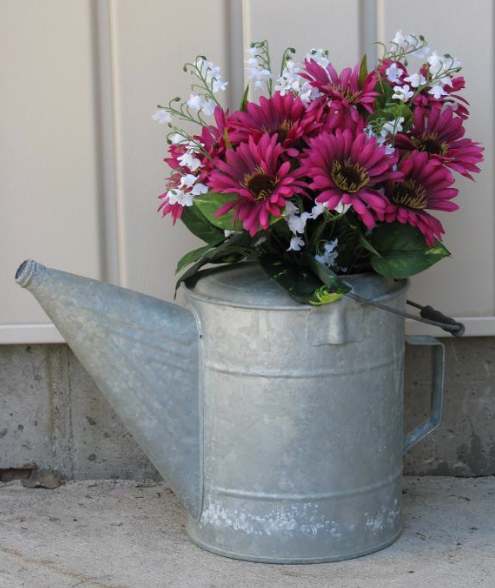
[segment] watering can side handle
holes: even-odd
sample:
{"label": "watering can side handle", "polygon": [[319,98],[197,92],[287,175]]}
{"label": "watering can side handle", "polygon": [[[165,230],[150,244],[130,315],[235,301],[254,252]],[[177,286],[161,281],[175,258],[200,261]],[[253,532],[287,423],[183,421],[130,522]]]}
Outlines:
{"label": "watering can side handle", "polygon": [[430,408],[430,418],[419,425],[405,436],[404,440],[403,453],[407,452],[411,448],[440,425],[442,413],[442,408],[444,381],[445,351],[444,345],[435,338],[426,336],[410,336],[405,338],[408,345],[432,346],[432,384]]}

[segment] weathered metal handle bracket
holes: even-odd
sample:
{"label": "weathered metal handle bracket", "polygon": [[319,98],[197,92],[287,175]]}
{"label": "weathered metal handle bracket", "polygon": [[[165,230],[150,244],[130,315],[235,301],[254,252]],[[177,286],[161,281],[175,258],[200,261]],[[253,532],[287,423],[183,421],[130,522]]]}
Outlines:
{"label": "weathered metal handle bracket", "polygon": [[408,345],[432,346],[432,384],[430,410],[430,418],[419,425],[405,436],[404,440],[403,453],[406,452],[440,425],[442,413],[444,378],[445,356],[445,349],[443,344],[435,338],[426,336],[410,336],[405,338]]}

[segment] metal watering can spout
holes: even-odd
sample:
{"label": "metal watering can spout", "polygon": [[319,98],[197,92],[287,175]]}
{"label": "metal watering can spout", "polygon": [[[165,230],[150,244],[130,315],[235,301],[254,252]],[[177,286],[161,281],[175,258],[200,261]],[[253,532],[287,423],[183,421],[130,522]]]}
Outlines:
{"label": "metal watering can spout", "polygon": [[190,310],[126,289],[45,267],[29,259],[18,268],[15,278],[17,283],[32,293],[51,319],[99,388],[161,474],[195,519],[199,516],[202,502],[202,474],[199,411],[199,332],[197,320]]}

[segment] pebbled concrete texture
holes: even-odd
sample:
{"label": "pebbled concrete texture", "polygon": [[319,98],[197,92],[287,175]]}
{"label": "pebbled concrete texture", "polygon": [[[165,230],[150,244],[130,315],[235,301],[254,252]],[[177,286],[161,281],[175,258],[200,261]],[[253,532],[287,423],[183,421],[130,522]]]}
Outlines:
{"label": "pebbled concrete texture", "polygon": [[18,468],[28,463],[58,471],[67,479],[124,478],[142,479],[149,478],[159,479],[159,475],[89,377],[84,369],[66,345],[29,345],[25,346],[0,346],[0,468]]}
{"label": "pebbled concrete texture", "polygon": [[[20,345],[16,346],[0,346],[0,468],[19,467],[27,463],[60,471],[66,479],[130,478],[134,479],[159,478],[154,468],[126,430],[80,364],[66,345]],[[443,339],[447,352],[444,416],[441,427],[404,456],[406,474],[431,475],[482,476],[495,475],[495,338]],[[406,354],[405,429],[409,430],[427,417],[429,406],[429,349],[410,346]]]}
{"label": "pebbled concrete texture", "polygon": [[495,585],[495,559],[493,549],[495,538],[495,478],[464,479],[443,477],[406,478],[404,482],[404,532],[398,541],[383,551],[351,561],[303,566],[260,564],[232,560],[206,552],[189,542],[185,533],[185,512],[172,493],[159,482],[140,483],[120,480],[72,483],[54,490],[29,490],[12,481],[0,488],[0,587],[73,588],[80,586],[87,588],[269,588],[307,587],[318,588],[411,588],[426,587],[443,588],[480,586],[490,588]]}

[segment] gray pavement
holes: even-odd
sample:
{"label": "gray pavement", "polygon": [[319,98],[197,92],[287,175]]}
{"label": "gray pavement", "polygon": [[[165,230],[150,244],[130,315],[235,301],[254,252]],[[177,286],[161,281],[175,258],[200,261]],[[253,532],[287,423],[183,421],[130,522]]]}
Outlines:
{"label": "gray pavement", "polygon": [[0,486],[0,588],[7,588],[188,588],[325,587],[348,588],[469,588],[476,586],[495,588],[495,478],[462,479],[441,477],[404,479],[405,530],[398,542],[381,552],[352,561],[304,566],[282,566],[235,561],[208,553],[190,543],[185,534],[185,512],[166,485],[154,482],[108,481],[70,483],[54,490],[23,488],[18,481]]}

